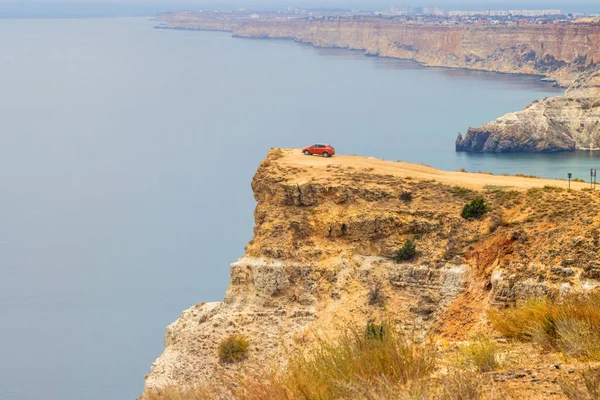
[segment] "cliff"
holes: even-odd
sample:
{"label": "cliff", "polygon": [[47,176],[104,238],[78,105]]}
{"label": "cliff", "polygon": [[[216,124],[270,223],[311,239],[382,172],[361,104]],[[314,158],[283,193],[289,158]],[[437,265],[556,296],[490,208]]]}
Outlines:
{"label": "cliff", "polygon": [[535,102],[522,111],[508,114],[478,128],[469,128],[464,139],[461,134],[456,140],[456,151],[485,152],[514,152],[518,151],[535,152],[551,152],[581,150],[600,150],[600,98],[574,98],[563,96]]}
{"label": "cliff", "polygon": [[366,54],[415,60],[429,66],[475,69],[507,73],[532,74],[544,75],[566,87],[570,86],[583,71],[595,66],[595,60],[600,60],[600,26],[595,24],[568,24],[489,26],[436,26],[407,24],[379,19],[308,20],[304,19],[278,20],[243,20],[239,19],[217,20],[197,14],[183,13],[161,15],[159,19],[167,22],[166,28],[197,29],[214,29],[231,31],[234,37],[255,38],[291,39],[319,47],[336,47],[365,51]]}
{"label": "cliff", "polygon": [[[593,124],[598,116],[596,110],[577,108],[580,104],[596,104],[600,99],[600,67],[596,64],[600,57],[600,25],[591,22],[537,25],[532,24],[488,26],[437,26],[408,24],[379,19],[308,20],[304,19],[277,20],[217,19],[200,14],[188,13],[163,14],[160,18],[168,23],[162,27],[178,29],[203,29],[232,31],[234,37],[289,39],[319,47],[337,47],[363,51],[368,55],[416,60],[428,66],[472,69],[517,74],[535,74],[568,89],[568,97],[539,102],[521,112],[511,114],[478,128],[469,128],[464,137],[460,134],[456,142],[456,151],[489,152],[519,151],[534,152],[550,152],[598,148],[597,127]],[[572,98],[581,99],[577,105]]]}
{"label": "cliff", "polygon": [[[316,337],[335,335],[340,323],[348,320],[360,327],[368,321],[390,316],[404,330],[454,341],[490,330],[485,313],[488,308],[517,303],[533,296],[546,295],[557,297],[569,292],[599,287],[600,265],[596,252],[587,250],[598,246],[600,223],[597,212],[600,200],[596,192],[565,189],[567,182],[528,178],[440,171],[426,166],[349,156],[329,158],[306,157],[297,150],[273,149],[261,163],[251,185],[256,201],[254,237],[247,246],[245,256],[231,265],[230,284],[223,302],[198,304],[183,313],[179,319],[167,328],[164,353],[155,361],[146,380],[146,391],[172,386],[184,387],[211,380],[223,373],[269,366],[285,367],[289,353],[313,343]],[[231,334],[244,334],[251,344],[248,358],[240,364],[219,363],[217,352],[220,343]],[[462,206],[480,195],[491,205],[491,212],[481,220],[468,220],[461,217]],[[409,262],[395,262],[391,257],[407,238],[415,241],[419,257]],[[586,188],[586,184],[572,183],[574,189]],[[373,301],[374,293],[385,305]]]}
{"label": "cliff", "polygon": [[579,74],[578,69],[585,69],[594,64],[594,60],[600,59],[600,48],[597,44],[600,37],[600,27],[593,25],[575,25],[475,26],[431,26],[411,25],[382,21],[357,21],[267,22],[242,24],[232,31],[235,37],[290,38],[319,47],[338,47],[364,51],[369,55],[415,60],[429,66],[473,69],[509,73],[545,75],[549,80],[554,80],[563,86],[570,86]]}

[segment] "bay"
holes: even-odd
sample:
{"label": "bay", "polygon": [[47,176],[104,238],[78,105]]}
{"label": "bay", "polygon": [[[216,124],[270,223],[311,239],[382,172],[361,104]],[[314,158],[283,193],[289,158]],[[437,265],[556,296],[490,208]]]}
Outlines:
{"label": "bay", "polygon": [[468,155],[453,152],[456,134],[528,105],[531,101],[562,93],[536,78],[469,71],[425,68],[411,61],[369,58],[356,51],[317,49],[287,41],[233,39],[229,33],[152,30],[154,23],[146,18],[110,19],[0,19],[0,344],[0,399],[132,399],[139,395],[151,363],[162,352],[164,328],[188,307],[200,301],[221,301],[228,283],[228,265],[242,255],[252,234],[254,201],[249,182],[270,147],[300,147],[316,142],[331,142],[339,152],[428,164],[443,169],[529,174],[561,178],[569,171],[582,178],[599,160],[592,152],[551,155]]}

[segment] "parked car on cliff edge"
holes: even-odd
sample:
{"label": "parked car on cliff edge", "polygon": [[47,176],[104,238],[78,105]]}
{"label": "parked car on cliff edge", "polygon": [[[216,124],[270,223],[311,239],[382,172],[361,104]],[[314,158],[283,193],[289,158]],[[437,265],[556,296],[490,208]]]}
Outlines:
{"label": "parked car on cliff edge", "polygon": [[302,148],[302,152],[306,155],[321,155],[324,157],[329,157],[335,155],[335,150],[333,147],[328,144],[314,144],[314,145]]}

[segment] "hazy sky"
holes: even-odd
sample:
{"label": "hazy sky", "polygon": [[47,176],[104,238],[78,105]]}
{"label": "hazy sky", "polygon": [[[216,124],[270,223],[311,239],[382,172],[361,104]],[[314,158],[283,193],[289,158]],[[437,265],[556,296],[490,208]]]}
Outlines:
{"label": "hazy sky", "polygon": [[401,7],[412,6],[438,6],[448,9],[468,9],[473,10],[492,9],[558,8],[568,12],[574,11],[585,12],[600,12],[600,0],[493,0],[489,1],[481,0],[58,0],[0,0],[0,17],[66,17],[89,16],[125,16],[152,15],[157,12],[184,9],[218,8],[233,9],[241,7],[260,10],[265,9],[296,7],[319,7],[332,8],[341,7],[368,10],[385,9],[391,6]]}

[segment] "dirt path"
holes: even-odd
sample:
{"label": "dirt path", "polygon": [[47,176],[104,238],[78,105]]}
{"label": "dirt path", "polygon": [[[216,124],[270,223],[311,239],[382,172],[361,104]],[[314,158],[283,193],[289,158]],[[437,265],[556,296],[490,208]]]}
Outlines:
{"label": "dirt path", "polygon": [[[299,179],[324,180],[328,178],[334,170],[341,168],[353,168],[358,172],[366,172],[373,174],[392,175],[402,177],[409,177],[420,180],[428,180],[433,179],[438,182],[455,186],[460,186],[472,189],[481,189],[498,186],[518,190],[522,190],[549,185],[568,189],[568,181],[558,180],[493,175],[484,173],[473,173],[442,171],[425,165],[382,160],[368,157],[338,155],[330,158],[325,158],[317,156],[306,156],[298,149],[282,149],[283,157],[279,158],[276,162],[282,166],[295,167],[301,169],[297,174]],[[589,183],[571,182],[571,189],[584,189],[590,187]]]}

